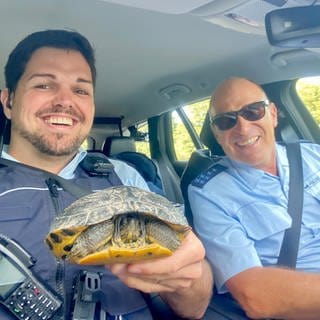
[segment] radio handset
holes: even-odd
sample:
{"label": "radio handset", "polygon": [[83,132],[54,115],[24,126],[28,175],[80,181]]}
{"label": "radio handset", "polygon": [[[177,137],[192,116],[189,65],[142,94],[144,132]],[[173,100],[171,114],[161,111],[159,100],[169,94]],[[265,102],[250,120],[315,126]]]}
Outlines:
{"label": "radio handset", "polygon": [[0,303],[4,305],[7,309],[19,319],[24,320],[48,320],[53,318],[62,305],[62,299],[52,289],[36,276],[33,273],[30,269],[36,261],[21,245],[4,235],[0,234],[0,274],[5,275],[0,278]]}

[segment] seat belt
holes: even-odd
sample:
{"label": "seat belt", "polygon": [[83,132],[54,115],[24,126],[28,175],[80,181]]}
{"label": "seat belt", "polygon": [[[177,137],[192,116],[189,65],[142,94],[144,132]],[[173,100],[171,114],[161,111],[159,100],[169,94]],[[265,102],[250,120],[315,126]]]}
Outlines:
{"label": "seat belt", "polygon": [[278,265],[290,267],[295,269],[296,265],[299,246],[302,220],[303,198],[304,187],[303,184],[303,171],[300,144],[298,141],[286,143],[286,148],[290,174],[289,175],[289,183],[288,206],[288,212],[292,219],[292,223],[291,228],[287,229],[285,232],[278,260]]}

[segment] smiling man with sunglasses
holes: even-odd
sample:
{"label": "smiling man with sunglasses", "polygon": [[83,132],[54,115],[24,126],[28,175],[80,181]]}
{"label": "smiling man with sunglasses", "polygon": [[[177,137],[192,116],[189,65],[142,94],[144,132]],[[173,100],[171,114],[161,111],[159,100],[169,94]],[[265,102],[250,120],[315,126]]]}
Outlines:
{"label": "smiling man with sunglasses", "polygon": [[269,172],[273,174],[277,174],[275,155],[276,153],[274,128],[277,126],[277,110],[274,104],[268,100],[262,89],[253,83],[245,79],[237,78],[231,78],[222,83],[216,90],[211,100],[211,106],[209,112],[211,125],[214,135],[226,154],[232,159],[241,162],[249,164],[259,169]]}
{"label": "smiling man with sunglasses", "polygon": [[265,100],[251,103],[241,108],[240,110],[221,113],[214,116],[209,116],[210,121],[211,125],[215,125],[218,129],[224,131],[232,128],[237,125],[238,116],[242,116],[245,119],[249,121],[256,121],[262,119],[265,115],[265,110],[269,105],[269,100],[267,99]]}
{"label": "smiling man with sunglasses", "polygon": [[232,295],[237,300],[244,311],[239,310],[236,317],[228,317],[224,319],[298,319],[303,320],[320,319],[320,170],[320,146],[312,143],[301,143],[304,185],[304,205],[302,215],[301,235],[297,263],[297,271],[277,267],[277,262],[285,230],[290,228],[292,220],[287,210],[289,182],[289,166],[285,147],[275,142],[275,128],[278,123],[276,106],[269,100],[260,86],[244,78],[229,78],[217,87],[211,99],[209,117],[212,132],[227,155],[195,179],[189,188],[189,199],[193,215],[195,229],[205,245],[207,257],[211,264],[215,277],[215,287],[217,292],[211,305],[220,298]]}

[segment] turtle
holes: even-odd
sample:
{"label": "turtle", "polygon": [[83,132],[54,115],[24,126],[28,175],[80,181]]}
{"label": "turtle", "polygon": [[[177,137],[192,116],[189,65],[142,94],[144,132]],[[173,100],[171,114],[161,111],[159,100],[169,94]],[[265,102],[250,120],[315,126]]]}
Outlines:
{"label": "turtle", "polygon": [[45,241],[53,254],[59,259],[64,259],[72,263],[83,265],[97,265],[121,262],[126,263],[171,255],[178,248],[188,232],[191,228],[188,224],[181,204],[171,202],[164,196],[132,186],[121,186],[111,187],[83,196],[64,209],[60,214],[55,217]]}

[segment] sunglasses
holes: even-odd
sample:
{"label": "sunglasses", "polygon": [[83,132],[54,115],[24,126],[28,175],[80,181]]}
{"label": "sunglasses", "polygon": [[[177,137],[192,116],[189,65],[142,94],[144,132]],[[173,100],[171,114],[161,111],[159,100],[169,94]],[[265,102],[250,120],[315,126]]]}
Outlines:
{"label": "sunglasses", "polygon": [[213,117],[209,114],[209,120],[211,125],[215,125],[218,129],[223,131],[228,130],[234,127],[237,122],[238,116],[242,116],[245,120],[252,121],[256,121],[262,119],[265,115],[265,111],[266,107],[270,104],[269,100],[255,102],[245,106],[239,110],[230,112],[222,113],[218,114]]}

